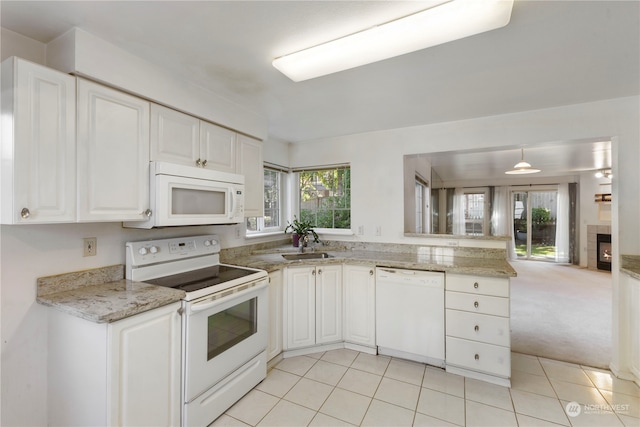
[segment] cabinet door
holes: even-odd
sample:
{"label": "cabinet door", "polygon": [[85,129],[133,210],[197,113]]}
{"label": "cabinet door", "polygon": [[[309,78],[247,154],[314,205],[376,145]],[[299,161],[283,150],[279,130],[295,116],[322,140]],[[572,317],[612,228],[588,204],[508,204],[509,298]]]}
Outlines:
{"label": "cabinet door", "polygon": [[375,276],[373,267],[349,265],[345,265],[343,277],[344,301],[344,340],[350,342],[372,347],[376,346],[375,337]]}
{"label": "cabinet door", "polygon": [[78,221],[125,221],[146,220],[144,213],[149,207],[149,103],[133,96],[79,78],[78,88]]}
{"label": "cabinet door", "polygon": [[3,118],[2,135],[2,224],[75,222],[76,217],[76,150],[75,127],[76,102],[75,77],[16,58],[12,58],[2,62],[2,114]]}
{"label": "cabinet door", "polygon": [[180,425],[181,320],[178,311],[181,303],[175,303],[170,305],[133,316],[113,323],[109,325],[110,361],[110,379],[107,383],[110,391],[109,425],[128,426],[152,425],[157,426]]}
{"label": "cabinet door", "polygon": [[200,125],[200,155],[202,162],[207,161],[203,164],[207,168],[224,172],[236,173],[236,133],[232,131],[201,120]]}
{"label": "cabinet door", "polygon": [[197,162],[200,157],[199,138],[199,119],[177,111],[155,104],[151,104],[150,133],[150,159],[153,161],[163,161],[191,166],[197,166]]}
{"label": "cabinet door", "polygon": [[262,142],[242,135],[238,135],[237,140],[237,173],[244,175],[245,179],[245,217],[260,217],[264,215],[264,176],[262,154]]}
{"label": "cabinet door", "polygon": [[269,274],[269,333],[267,351],[267,361],[281,353],[283,344],[282,339],[282,330],[283,326],[282,319],[283,313],[282,306],[283,288],[282,277],[283,275],[280,269]]}
{"label": "cabinet door", "polygon": [[342,266],[338,265],[316,267],[316,290],[315,294],[316,304],[316,344],[328,343],[342,340]]}
{"label": "cabinet door", "polygon": [[289,267],[286,272],[286,279],[284,288],[285,300],[285,308],[284,317],[285,331],[284,344],[287,350],[315,345],[315,269],[314,267]]}

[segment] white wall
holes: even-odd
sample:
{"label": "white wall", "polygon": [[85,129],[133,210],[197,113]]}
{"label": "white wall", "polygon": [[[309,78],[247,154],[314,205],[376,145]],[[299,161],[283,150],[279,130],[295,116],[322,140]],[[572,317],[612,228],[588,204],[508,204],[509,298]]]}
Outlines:
{"label": "white wall", "polygon": [[611,180],[606,178],[596,178],[593,172],[584,172],[580,175],[579,198],[579,211],[580,215],[579,222],[580,248],[580,266],[587,267],[588,256],[587,253],[587,225],[611,225],[611,220],[599,219],[599,208],[608,209],[610,214],[611,205],[598,203],[594,201],[595,194],[599,194],[611,191]]}
{"label": "white wall", "polygon": [[[364,235],[353,237],[359,240],[414,243],[421,240],[404,238],[403,229],[403,155],[408,154],[531,144],[614,136],[614,172],[619,177],[613,188],[614,201],[613,212],[614,247],[615,253],[640,254],[640,225],[637,220],[640,204],[638,193],[640,181],[639,97],[631,97],[544,110],[356,135],[292,145],[285,158],[288,145],[280,141],[266,141],[264,158],[275,163],[294,166],[321,164],[352,163],[352,225],[363,225]],[[72,225],[0,226],[1,282],[0,292],[1,338],[1,425],[46,425],[46,309],[35,302],[36,277],[56,274],[124,262],[123,242],[131,240],[213,232],[220,233],[224,247],[246,244],[245,238],[235,238],[237,226],[195,227],[146,231],[121,228],[120,224],[70,224]],[[614,320],[617,352],[614,356],[617,369],[624,371],[628,363],[627,341],[624,321],[627,312],[622,309]],[[98,256],[82,258],[82,237],[98,237]],[[41,51],[33,41],[16,40],[12,50],[20,56]],[[614,270],[614,307],[627,296],[627,290],[617,288],[617,274]],[[381,236],[375,236],[376,226],[381,228]],[[6,41],[3,36],[2,47],[4,54]]]}
{"label": "white wall", "polygon": [[[640,310],[636,302],[630,302],[629,291],[624,281],[619,281],[619,254],[640,254],[640,167],[640,97],[635,96],[554,108],[453,122],[338,137],[292,145],[290,160],[293,167],[308,165],[311,158],[317,164],[351,163],[352,173],[352,228],[364,225],[366,235],[354,237],[361,240],[407,243],[419,243],[420,239],[405,237],[403,233],[404,222],[403,201],[403,156],[409,154],[524,145],[535,145],[553,142],[611,138],[614,180],[612,187],[612,247],[615,255],[612,266],[613,298],[613,350],[611,368],[616,374],[629,377],[630,358],[628,316],[631,310]],[[380,226],[382,231],[381,237],[373,236],[371,232]]]}
{"label": "white wall", "polygon": [[9,30],[4,28],[0,28],[0,61],[4,60],[12,56],[19,56],[34,63],[44,64],[46,57],[46,46],[39,42]]}

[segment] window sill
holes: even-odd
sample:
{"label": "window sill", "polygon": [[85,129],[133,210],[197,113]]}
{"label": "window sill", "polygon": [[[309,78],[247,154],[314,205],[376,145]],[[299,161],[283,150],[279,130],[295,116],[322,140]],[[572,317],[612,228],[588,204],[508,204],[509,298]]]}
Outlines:
{"label": "window sill", "polygon": [[342,235],[346,236],[349,235],[354,235],[354,232],[350,229],[337,229],[319,228],[315,228],[317,229],[313,229],[319,234],[328,235]]}
{"label": "window sill", "polygon": [[258,232],[244,235],[246,239],[258,238],[263,237],[267,237],[279,235],[284,235],[284,234],[283,230],[277,230],[279,231]]}

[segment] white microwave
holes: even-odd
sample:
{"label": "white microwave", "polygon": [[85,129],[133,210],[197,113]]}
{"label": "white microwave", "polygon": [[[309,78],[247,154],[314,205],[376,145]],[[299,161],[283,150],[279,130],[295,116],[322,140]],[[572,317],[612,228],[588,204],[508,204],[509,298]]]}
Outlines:
{"label": "white microwave", "polygon": [[244,176],[235,174],[164,162],[150,162],[150,208],[147,221],[125,222],[124,227],[141,228],[147,228],[174,226],[207,225],[240,223],[244,221]]}

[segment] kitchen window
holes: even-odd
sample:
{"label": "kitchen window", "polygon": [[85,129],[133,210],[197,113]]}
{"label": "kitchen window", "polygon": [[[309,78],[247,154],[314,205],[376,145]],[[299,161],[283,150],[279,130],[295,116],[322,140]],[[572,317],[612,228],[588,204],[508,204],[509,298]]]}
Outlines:
{"label": "kitchen window", "polygon": [[479,236],[487,234],[488,236],[488,221],[489,215],[487,214],[488,210],[488,196],[486,191],[465,192],[464,195],[464,210],[465,234],[468,235],[475,235]]}
{"label": "kitchen window", "polygon": [[280,231],[282,230],[282,215],[284,195],[284,185],[288,172],[283,169],[269,166],[264,166],[264,216],[260,217],[250,217],[246,218],[246,225],[247,235]]}
{"label": "kitchen window", "polygon": [[298,186],[298,208],[299,218],[304,221],[308,221],[317,229],[351,229],[351,174],[349,165],[342,165],[333,167],[307,169],[300,169],[296,170]]}

